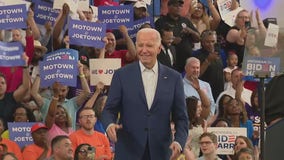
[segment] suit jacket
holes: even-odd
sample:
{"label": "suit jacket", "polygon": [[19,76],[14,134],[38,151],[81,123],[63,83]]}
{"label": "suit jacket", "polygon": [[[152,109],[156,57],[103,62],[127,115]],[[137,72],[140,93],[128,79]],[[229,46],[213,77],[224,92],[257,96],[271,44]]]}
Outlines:
{"label": "suit jacket", "polygon": [[181,146],[183,148],[187,138],[188,130],[188,119],[181,75],[177,72],[159,63],[158,68],[158,81],[155,96],[150,111],[148,108],[140,69],[139,62],[135,62],[118,70],[114,73],[109,92],[107,102],[102,114],[102,121],[106,129],[110,123],[116,123],[117,115],[120,111],[120,123],[122,124],[123,128],[117,131],[117,136],[118,140],[115,146],[115,160],[141,160],[145,150],[147,142],[150,153],[151,160],[164,160],[169,159],[172,151],[168,148],[172,142],[172,137],[170,125],[171,115],[172,113],[172,119],[175,123],[176,127],[175,141],[177,141]]}
{"label": "suit jacket", "polygon": [[159,62],[171,68],[176,69],[175,62],[176,64],[176,51],[174,46],[170,46],[169,49],[170,50],[173,57],[173,65],[171,65],[171,62],[169,58],[166,54],[164,50],[165,49],[161,49],[160,55],[159,53],[157,57],[157,58]]}

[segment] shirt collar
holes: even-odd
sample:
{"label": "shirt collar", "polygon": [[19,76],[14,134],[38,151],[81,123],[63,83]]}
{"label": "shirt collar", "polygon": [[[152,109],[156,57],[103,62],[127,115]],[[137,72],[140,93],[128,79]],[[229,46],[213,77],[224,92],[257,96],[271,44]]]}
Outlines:
{"label": "shirt collar", "polygon": [[[156,60],[155,64],[151,70],[156,74],[158,73],[158,64]],[[139,65],[141,70],[141,74],[145,69],[148,69],[140,62],[142,61],[139,61]]]}

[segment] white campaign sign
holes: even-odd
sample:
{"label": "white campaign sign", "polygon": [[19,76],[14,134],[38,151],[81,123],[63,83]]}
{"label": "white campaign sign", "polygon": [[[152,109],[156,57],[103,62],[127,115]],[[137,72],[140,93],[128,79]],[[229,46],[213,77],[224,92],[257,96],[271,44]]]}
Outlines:
{"label": "white campaign sign", "polygon": [[121,59],[119,58],[108,58],[104,59],[90,59],[90,64],[91,82],[91,86],[95,86],[99,81],[103,82],[106,85],[110,85],[114,71],[121,67]]}

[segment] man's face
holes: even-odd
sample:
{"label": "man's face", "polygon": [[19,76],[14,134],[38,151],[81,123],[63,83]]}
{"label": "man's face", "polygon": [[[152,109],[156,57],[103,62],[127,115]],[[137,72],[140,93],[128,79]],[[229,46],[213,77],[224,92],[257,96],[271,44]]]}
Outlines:
{"label": "man's face", "polygon": [[60,85],[59,90],[59,101],[62,102],[64,101],[67,96],[69,90],[68,86]]}
{"label": "man's face", "polygon": [[189,79],[191,77],[198,78],[200,74],[200,63],[196,61],[196,62],[194,61],[186,65],[186,68],[185,68],[187,76],[188,76]]}
{"label": "man's face", "polygon": [[5,94],[6,90],[7,90],[7,86],[6,81],[4,78],[5,77],[0,76],[0,97]]}
{"label": "man's face", "polygon": [[70,139],[64,138],[66,139],[61,140],[57,146],[56,145],[54,151],[57,156],[62,159],[67,160],[73,160],[73,156],[72,141],[71,143]]}
{"label": "man's face", "polygon": [[106,32],[106,35],[108,42],[105,47],[107,53],[110,53],[114,52],[116,45],[116,41],[115,37],[113,33],[108,32],[107,34]]}
{"label": "man's face", "polygon": [[20,42],[22,40],[22,36],[20,31],[17,29],[13,30],[12,31],[12,40],[16,42]]}
{"label": "man's face", "polygon": [[168,14],[172,15],[173,16],[180,16],[181,9],[183,6],[184,5],[180,3],[176,3],[176,4],[169,5],[168,8]]}
{"label": "man's face", "polygon": [[162,44],[166,46],[167,47],[171,46],[172,43],[174,38],[173,33],[172,31],[163,31],[163,34],[161,38],[162,38]]}
{"label": "man's face", "polygon": [[138,57],[142,64],[147,68],[152,68],[155,64],[157,60],[157,56],[160,52],[161,50],[161,46],[159,41],[158,43],[158,39],[156,34],[153,30],[153,32],[148,32],[138,33],[137,36],[136,46]]}
{"label": "man's face", "polygon": [[213,141],[208,137],[203,137],[200,141],[200,147],[203,154],[203,155],[207,155],[212,154],[215,152],[216,152],[217,148],[217,144],[213,143]]}
{"label": "man's face", "polygon": [[92,110],[84,110],[80,113],[79,118],[79,122],[81,127],[86,130],[93,130],[93,128],[97,120],[97,118],[95,116],[95,112]]}
{"label": "man's face", "polygon": [[217,41],[216,36],[214,35],[209,35],[203,39],[201,43],[202,43],[202,47],[210,53],[214,52],[214,45]]}
{"label": "man's face", "polygon": [[47,129],[41,128],[43,129],[39,129],[32,133],[32,137],[35,144],[41,146],[45,146],[47,143]]}
{"label": "man's face", "polygon": [[146,17],[147,16],[147,12],[146,8],[142,7],[138,8],[134,7],[134,16],[135,20],[141,19]]}

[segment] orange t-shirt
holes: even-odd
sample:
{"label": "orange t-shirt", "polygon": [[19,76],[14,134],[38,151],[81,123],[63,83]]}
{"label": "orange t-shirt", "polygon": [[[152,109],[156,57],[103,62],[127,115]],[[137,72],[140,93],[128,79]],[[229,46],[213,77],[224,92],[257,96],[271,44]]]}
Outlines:
{"label": "orange t-shirt", "polygon": [[2,138],[1,142],[0,143],[6,145],[7,147],[7,151],[10,152],[14,153],[18,159],[19,160],[23,160],[23,159],[20,147],[19,148],[18,144],[8,139]]}
{"label": "orange t-shirt", "polygon": [[74,152],[75,150],[80,144],[87,143],[96,148],[95,157],[97,158],[103,155],[105,155],[109,158],[106,159],[111,159],[112,155],[111,154],[110,146],[108,138],[103,134],[99,132],[95,131],[94,132],[92,135],[88,135],[84,133],[82,129],[79,129],[71,134],[69,137],[72,143],[73,148]]}
{"label": "orange t-shirt", "polygon": [[[23,160],[37,160],[40,156],[43,153],[44,149],[34,144],[33,144],[26,146],[24,149],[22,155],[23,153]],[[46,158],[47,158],[51,155],[51,151],[49,150]]]}

